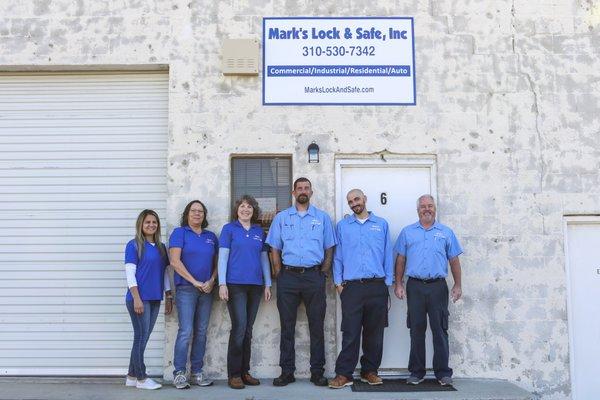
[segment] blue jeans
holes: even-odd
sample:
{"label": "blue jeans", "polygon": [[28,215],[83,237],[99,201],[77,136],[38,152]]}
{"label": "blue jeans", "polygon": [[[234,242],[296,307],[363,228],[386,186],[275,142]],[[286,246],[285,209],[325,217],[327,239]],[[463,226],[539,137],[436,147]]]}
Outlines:
{"label": "blue jeans", "polygon": [[232,325],[229,338],[227,357],[228,377],[240,377],[244,374],[249,373],[250,366],[252,331],[254,322],[259,308],[263,291],[263,286],[247,284],[228,284],[229,300],[227,304]]}
{"label": "blue jeans", "polygon": [[207,332],[212,305],[213,298],[212,293],[205,293],[192,286],[184,285],[178,285],[176,295],[176,305],[178,313],[179,327],[174,350],[174,374],[181,372],[185,373],[186,369],[188,349],[191,341],[191,353],[190,358],[192,374],[199,373],[202,371],[203,363],[206,347]]}
{"label": "blue jeans", "polygon": [[131,353],[128,374],[130,376],[135,377],[139,380],[144,380],[147,378],[146,369],[144,362],[144,352],[148,341],[158,316],[161,300],[143,301],[144,309],[143,314],[135,314],[133,301],[126,301],[126,305],[131,319],[134,331],[134,338]]}

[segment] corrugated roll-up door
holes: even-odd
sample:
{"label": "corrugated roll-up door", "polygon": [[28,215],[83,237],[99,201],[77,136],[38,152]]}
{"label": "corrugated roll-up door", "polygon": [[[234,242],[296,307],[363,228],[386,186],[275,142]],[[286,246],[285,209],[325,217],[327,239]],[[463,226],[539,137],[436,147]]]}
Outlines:
{"label": "corrugated roll-up door", "polygon": [[[143,208],[153,208],[164,218],[166,211],[166,187],[168,99],[168,75],[163,73],[86,74],[4,74],[0,78],[0,375],[108,375],[123,374],[127,371],[132,339],[132,326],[123,301],[126,287],[123,261],[124,245],[133,237],[136,217]],[[164,338],[164,319],[162,311],[146,351],[146,363],[150,374],[162,374]]]}

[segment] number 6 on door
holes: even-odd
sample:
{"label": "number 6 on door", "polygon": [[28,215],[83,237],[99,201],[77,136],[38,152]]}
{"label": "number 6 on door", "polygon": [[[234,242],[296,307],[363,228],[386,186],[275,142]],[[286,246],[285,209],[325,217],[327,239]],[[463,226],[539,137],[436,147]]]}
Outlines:
{"label": "number 6 on door", "polygon": [[386,205],[387,203],[387,193],[383,192],[382,192],[380,196],[380,201],[382,205]]}

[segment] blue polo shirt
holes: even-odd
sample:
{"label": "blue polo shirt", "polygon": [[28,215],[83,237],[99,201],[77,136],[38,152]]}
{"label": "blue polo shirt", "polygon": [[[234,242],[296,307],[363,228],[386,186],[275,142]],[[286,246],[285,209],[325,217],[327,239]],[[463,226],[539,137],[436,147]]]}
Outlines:
{"label": "blue polo shirt", "polygon": [[219,240],[220,247],[230,249],[227,265],[227,269],[226,282],[233,284],[245,284],[264,285],[263,273],[261,263],[261,251],[267,251],[267,247],[265,243],[265,234],[260,225],[255,224],[251,225],[250,229],[246,230],[239,221],[234,221],[223,226]]}
{"label": "blue polo shirt", "polygon": [[333,278],[336,285],[340,284],[344,281],[375,277],[384,278],[387,286],[391,285],[393,281],[393,250],[390,238],[388,224],[386,220],[370,213],[364,224],[358,221],[355,214],[346,217],[337,224],[336,231],[338,242],[335,252],[333,268]]}
{"label": "blue polo shirt", "polygon": [[311,205],[302,217],[298,212],[295,205],[278,213],[273,220],[266,241],[270,246],[282,251],[282,261],[284,265],[299,267],[311,267],[322,263],[325,250],[336,245],[337,241],[331,220],[328,214]]}
{"label": "blue polo shirt", "polygon": [[405,276],[422,279],[441,278],[447,277],[448,273],[448,260],[460,255],[463,251],[453,231],[448,227],[436,221],[429,229],[425,229],[419,222],[409,225],[403,228],[396,242],[394,249],[398,254],[406,257],[406,261]]}
{"label": "blue polo shirt", "polygon": [[[137,244],[135,240],[131,240],[126,244],[124,264],[130,263],[136,265],[136,273],[135,275],[139,294],[143,301],[159,300],[163,300],[164,282],[164,276],[165,270],[169,263],[168,256],[162,255],[157,247],[146,241],[144,243],[144,251],[141,259],[139,259],[137,249]],[[133,301],[132,294],[128,288],[126,296],[126,301]]]}
{"label": "blue polo shirt", "polygon": [[[197,280],[203,282],[207,281],[211,277],[213,266],[213,261],[218,252],[218,239],[212,231],[203,230],[199,235],[188,226],[176,228],[172,233],[169,240],[169,248],[181,248],[181,260],[190,274]],[[176,286],[185,285],[192,285],[175,271],[174,278]]]}

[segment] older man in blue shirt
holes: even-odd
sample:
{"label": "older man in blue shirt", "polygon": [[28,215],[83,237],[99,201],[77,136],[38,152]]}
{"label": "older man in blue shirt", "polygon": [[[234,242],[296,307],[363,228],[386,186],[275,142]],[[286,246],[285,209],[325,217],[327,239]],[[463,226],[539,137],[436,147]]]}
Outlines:
{"label": "older man in blue shirt", "polygon": [[[395,267],[396,281],[395,294],[400,299],[407,297],[408,314],[407,323],[410,330],[411,344],[408,369],[410,373],[407,383],[417,385],[425,379],[425,337],[428,315],[433,338],[434,353],[433,358],[433,367],[435,375],[441,385],[452,385],[452,370],[448,365],[449,354],[448,335],[448,288],[446,281],[449,262],[454,280],[454,284],[450,295],[455,303],[461,296],[461,268],[458,256],[462,253],[462,249],[453,231],[448,227],[436,221],[436,207],[433,197],[427,194],[420,197],[417,202],[418,222],[404,228],[399,235],[394,249],[398,254]],[[405,289],[403,283],[405,273],[409,277]]]}
{"label": "older man in blue shirt", "polygon": [[273,386],[284,386],[295,381],[295,328],[298,308],[300,301],[304,302],[308,319],[310,336],[310,359],[311,381],[318,386],[327,386],[327,381],[324,376],[325,353],[324,346],[324,321],[326,308],[325,279],[331,268],[333,249],[337,242],[330,217],[324,212],[311,205],[310,200],[313,193],[311,183],[307,178],[298,178],[294,183],[292,193],[295,199],[295,205],[277,214],[272,222],[266,241],[272,248],[271,252],[275,277],[277,278],[277,304],[281,323],[280,357],[281,375],[273,381]]}
{"label": "older man in blue shirt", "polygon": [[352,375],[358,361],[362,329],[362,342],[363,354],[360,359],[361,365],[360,380],[371,385],[379,385],[384,382],[377,374],[382,359],[384,330],[387,325],[388,286],[393,283],[393,254],[387,221],[366,210],[367,198],[360,189],[352,189],[346,196],[348,204],[354,214],[346,217],[337,224],[338,245],[335,252],[333,271],[335,284],[341,300],[342,319],[341,328],[343,333],[342,348],[336,362],[336,377],[329,382],[329,388],[338,389],[352,384]]}

